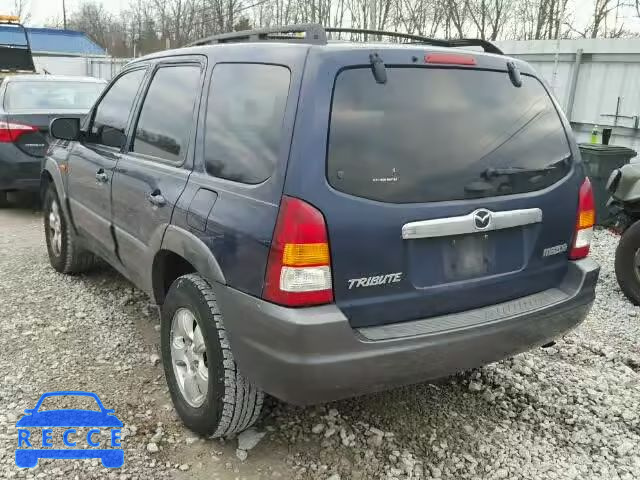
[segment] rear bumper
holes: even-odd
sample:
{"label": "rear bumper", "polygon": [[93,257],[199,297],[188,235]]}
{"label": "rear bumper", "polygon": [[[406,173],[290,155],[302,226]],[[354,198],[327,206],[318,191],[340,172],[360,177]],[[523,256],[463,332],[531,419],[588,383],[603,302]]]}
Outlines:
{"label": "rear bumper", "polygon": [[302,405],[325,402],[438,378],[505,358],[542,345],[566,333],[584,320],[594,299],[599,267],[593,260],[587,259],[570,263],[569,269],[561,285],[557,288],[501,304],[461,313],[384,326],[353,329],[347,319],[335,305],[298,309],[280,307],[224,286],[218,288],[217,295],[234,355],[240,369],[248,379],[271,395],[288,402]]}
{"label": "rear bumper", "polygon": [[40,175],[42,164],[42,158],[31,157],[25,154],[12,144],[0,144],[0,191],[11,190],[19,190],[38,191],[40,182]]}

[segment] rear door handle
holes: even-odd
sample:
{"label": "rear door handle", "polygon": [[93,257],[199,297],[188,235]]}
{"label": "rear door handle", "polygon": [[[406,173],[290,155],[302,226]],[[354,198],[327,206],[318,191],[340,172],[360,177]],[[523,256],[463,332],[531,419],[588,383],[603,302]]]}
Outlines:
{"label": "rear door handle", "polygon": [[147,198],[149,202],[153,205],[157,207],[161,207],[165,205],[166,204],[166,200],[162,195],[160,191],[157,190],[153,192],[148,194]]}
{"label": "rear door handle", "polygon": [[104,183],[108,182],[109,178],[107,174],[108,173],[105,173],[104,169],[99,169],[96,174],[96,181],[99,183]]}

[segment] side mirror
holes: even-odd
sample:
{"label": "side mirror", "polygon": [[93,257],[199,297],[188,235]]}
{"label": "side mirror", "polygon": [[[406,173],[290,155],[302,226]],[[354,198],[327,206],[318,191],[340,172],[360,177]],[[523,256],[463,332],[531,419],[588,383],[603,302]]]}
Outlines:
{"label": "side mirror", "polygon": [[51,121],[49,131],[52,137],[62,140],[74,141],[80,139],[80,120],[76,118],[56,118]]}

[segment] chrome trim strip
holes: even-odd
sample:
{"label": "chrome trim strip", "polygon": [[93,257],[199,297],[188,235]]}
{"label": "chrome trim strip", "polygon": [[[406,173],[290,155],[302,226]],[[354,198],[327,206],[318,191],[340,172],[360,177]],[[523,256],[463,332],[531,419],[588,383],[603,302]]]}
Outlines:
{"label": "chrome trim strip", "polygon": [[[467,215],[406,223],[402,228],[402,239],[411,239],[428,238],[459,235],[511,228],[542,222],[542,210],[538,208],[493,212],[483,209],[477,210]],[[478,212],[491,214],[489,224],[481,229],[476,226],[475,217]]]}

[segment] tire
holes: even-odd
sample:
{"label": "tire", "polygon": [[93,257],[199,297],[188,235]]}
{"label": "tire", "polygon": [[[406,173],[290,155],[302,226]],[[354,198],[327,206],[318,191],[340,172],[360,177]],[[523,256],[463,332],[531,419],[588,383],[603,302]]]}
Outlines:
{"label": "tire", "polygon": [[615,271],[618,282],[622,291],[629,300],[635,305],[640,305],[640,264],[637,262],[640,261],[640,221],[637,221],[625,231],[621,238],[616,251],[615,260]]}
{"label": "tire", "polygon": [[45,194],[43,205],[45,236],[50,263],[55,270],[61,273],[68,274],[80,273],[90,269],[97,263],[94,255],[80,248],[75,235],[70,226],[70,220],[60,203],[54,187],[50,185]]}
{"label": "tire", "polygon": [[[222,317],[217,305],[215,295],[209,283],[196,273],[178,277],[171,286],[162,307],[161,318],[161,347],[164,370],[172,400],[179,415],[186,426],[197,433],[213,437],[227,436],[245,430],[256,422],[261,412],[265,394],[249,382],[238,370],[229,344]],[[191,325],[193,342],[189,343],[189,325]],[[198,344],[202,345],[207,350],[200,354]],[[191,388],[183,385],[193,385],[194,381],[198,386]],[[205,371],[207,375],[206,384],[203,378]],[[183,323],[188,326],[184,329],[180,327]],[[190,347],[194,353],[188,353]],[[188,376],[191,380],[183,380]]]}

